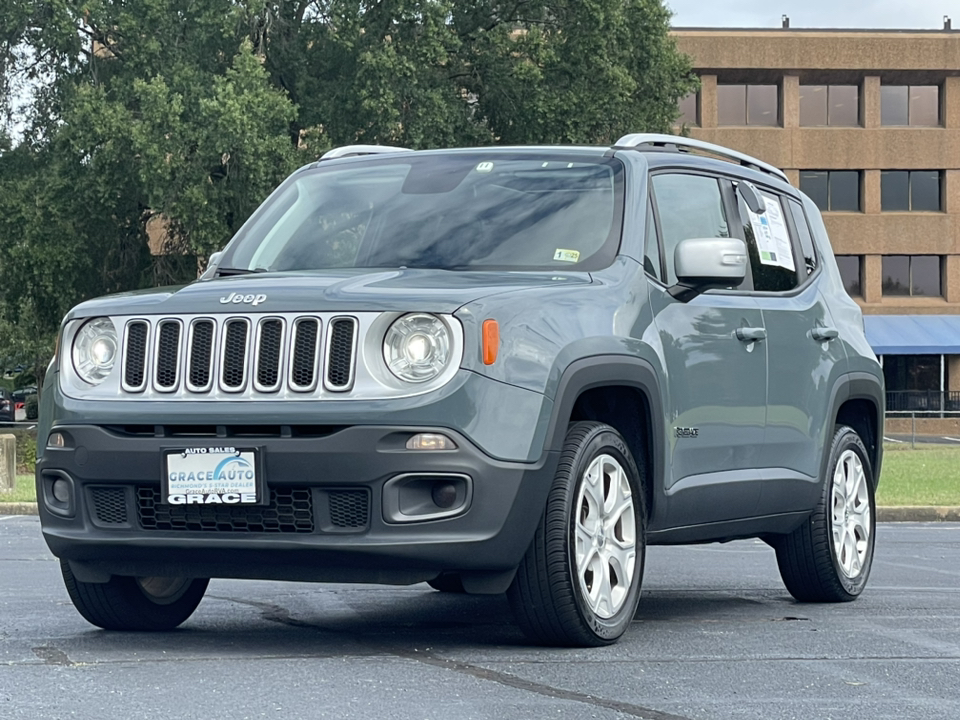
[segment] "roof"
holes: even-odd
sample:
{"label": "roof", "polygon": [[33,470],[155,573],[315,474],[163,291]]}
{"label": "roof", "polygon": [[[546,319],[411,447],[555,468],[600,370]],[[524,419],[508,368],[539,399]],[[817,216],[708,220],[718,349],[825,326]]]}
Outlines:
{"label": "roof", "polygon": [[875,353],[879,355],[892,354],[960,354],[960,316],[928,315],[865,315],[864,322],[867,339]]}

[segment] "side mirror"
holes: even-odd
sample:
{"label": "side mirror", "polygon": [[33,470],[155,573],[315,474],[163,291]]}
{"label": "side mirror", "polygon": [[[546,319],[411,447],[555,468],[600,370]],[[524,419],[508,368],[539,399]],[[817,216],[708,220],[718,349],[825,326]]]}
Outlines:
{"label": "side mirror", "polygon": [[670,289],[670,295],[684,302],[709,289],[739,286],[745,278],[747,266],[747,250],[745,242],[737,238],[694,238],[681,241],[675,249],[674,264],[679,284]]}
{"label": "side mirror", "polygon": [[204,280],[213,277],[220,259],[223,255],[223,251],[218,251],[213,253],[209,256],[205,271],[200,276],[199,280]]}
{"label": "side mirror", "polygon": [[748,208],[755,214],[760,215],[765,213],[766,207],[764,200],[754,185],[746,181],[739,181],[737,187],[738,192],[744,200]]}

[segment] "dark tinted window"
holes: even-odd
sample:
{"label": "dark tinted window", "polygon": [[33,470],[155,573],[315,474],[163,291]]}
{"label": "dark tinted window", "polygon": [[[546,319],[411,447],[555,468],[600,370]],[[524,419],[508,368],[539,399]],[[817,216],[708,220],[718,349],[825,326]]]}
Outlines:
{"label": "dark tinted window", "polygon": [[860,194],[860,171],[810,171],[801,171],[800,178],[800,189],[809,196],[822,211],[847,212],[857,212],[861,211]]}
{"label": "dark tinted window", "polygon": [[779,87],[775,85],[757,85],[721,84],[717,86],[718,100],[718,124],[740,126],[744,125],[763,126],[779,126]]}
{"label": "dark tinted window", "polygon": [[807,274],[811,274],[817,268],[817,255],[815,249],[814,242],[802,206],[793,200],[789,200],[787,204],[790,208],[798,234]]}
{"label": "dark tinted window", "polygon": [[940,387],[941,367],[941,355],[885,355],[883,359],[883,368],[886,388],[887,392],[910,391],[939,391]]}
{"label": "dark tinted window", "polygon": [[941,189],[942,177],[939,171],[891,171],[881,172],[881,207],[883,211],[892,212],[938,212],[942,210]]}
{"label": "dark tinted window", "polygon": [[723,206],[719,184],[716,179],[703,176],[678,174],[659,174],[652,179],[656,200],[667,271],[666,283],[673,286],[677,281],[674,266],[674,253],[680,241],[691,238],[729,237],[729,227]]}
{"label": "dark tinted window", "polygon": [[910,175],[911,195],[911,211],[941,212],[941,175],[939,171],[912,171]]}
{"label": "dark tinted window", "polygon": [[398,154],[318,167],[295,175],[256,214],[250,228],[227,248],[222,267],[287,271],[339,268],[407,268],[537,270],[590,270],[609,266],[618,248],[623,202],[621,162],[573,154],[466,152],[408,157]]}
{"label": "dark tinted window", "polygon": [[678,121],[682,124],[687,125],[699,125],[698,114],[698,93],[690,93],[680,100],[679,105],[680,117]]}
{"label": "dark tinted window", "polygon": [[792,245],[787,224],[779,198],[763,193],[767,209],[764,214],[757,216],[750,212],[742,198],[738,194],[738,205],[752,270],[754,290],[762,292],[782,292],[794,289],[798,284],[798,279]]}
{"label": "dark tinted window", "polygon": [[645,240],[644,269],[648,274],[657,279],[661,279],[661,266],[660,251],[655,222],[652,201],[648,201],[645,232]]}
{"label": "dark tinted window", "polygon": [[862,272],[861,270],[862,260],[861,256],[851,256],[837,255],[836,259],[844,286],[848,294],[852,297],[858,297],[862,296],[862,287],[861,282]]}
{"label": "dark tinted window", "polygon": [[883,257],[882,262],[883,281],[882,288],[884,295],[895,296],[916,296],[935,297],[942,296],[942,260],[940,256],[919,255],[915,256],[891,255]]}
{"label": "dark tinted window", "polygon": [[935,85],[919,86],[893,85],[882,85],[881,90],[881,125],[900,126],[940,126],[940,87]]}
{"label": "dark tinted window", "polygon": [[883,211],[909,211],[909,173],[905,171],[882,171],[881,176],[881,207]]}
{"label": "dark tinted window", "polygon": [[821,211],[827,211],[829,208],[829,192],[828,173],[825,171],[802,171],[800,174],[800,187],[801,191],[808,195]]}

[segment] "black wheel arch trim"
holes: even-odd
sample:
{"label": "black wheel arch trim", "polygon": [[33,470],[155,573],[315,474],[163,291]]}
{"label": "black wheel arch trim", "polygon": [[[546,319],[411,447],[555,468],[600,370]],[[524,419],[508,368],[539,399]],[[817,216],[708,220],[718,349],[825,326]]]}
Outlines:
{"label": "black wheel arch trim", "polygon": [[[882,463],[884,426],[885,402],[884,388],[881,380],[875,375],[865,372],[850,372],[839,377],[833,388],[828,419],[832,419],[836,425],[841,407],[850,400],[865,400],[871,403],[875,410],[876,438],[872,438],[874,447],[870,446],[870,438],[861,438],[865,446],[872,455],[869,459],[875,490],[878,485]],[[829,447],[825,446],[821,462],[821,478],[825,478],[829,459]],[[828,430],[828,437],[831,436],[832,425]]]}
{"label": "black wheel arch trim", "polygon": [[646,428],[649,435],[649,455],[646,459],[647,467],[647,480],[652,483],[647,510],[648,520],[654,518],[662,490],[665,444],[663,405],[659,377],[653,365],[644,359],[623,355],[609,354],[586,357],[570,363],[563,372],[557,385],[552,416],[547,431],[547,450],[559,452],[563,446],[568,424],[573,412],[575,404],[581,394],[591,389],[614,386],[626,386],[634,388],[641,392],[649,405],[650,427]]}

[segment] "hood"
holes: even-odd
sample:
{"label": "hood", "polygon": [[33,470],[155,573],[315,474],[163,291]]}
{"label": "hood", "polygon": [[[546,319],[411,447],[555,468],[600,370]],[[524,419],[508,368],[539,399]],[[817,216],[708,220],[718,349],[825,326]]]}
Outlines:
{"label": "hood", "polygon": [[[305,272],[269,273],[218,278],[195,282],[186,286],[151,289],[102,297],[82,303],[69,313],[68,319],[101,315],[144,315],[237,312],[352,312],[404,310],[450,314],[467,303],[492,295],[537,287],[559,287],[565,285],[586,285],[592,283],[589,273],[523,272],[480,272],[409,269],[378,271],[349,269]],[[239,296],[243,301],[233,302]]]}

